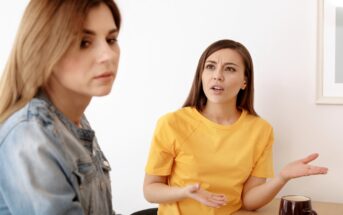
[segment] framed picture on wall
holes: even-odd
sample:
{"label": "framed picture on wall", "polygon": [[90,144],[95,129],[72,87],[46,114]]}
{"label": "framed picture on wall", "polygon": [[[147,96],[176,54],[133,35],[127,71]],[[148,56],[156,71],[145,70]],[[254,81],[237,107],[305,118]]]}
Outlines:
{"label": "framed picture on wall", "polygon": [[319,104],[343,104],[343,0],[318,0],[318,34],[317,69],[317,97],[316,102]]}

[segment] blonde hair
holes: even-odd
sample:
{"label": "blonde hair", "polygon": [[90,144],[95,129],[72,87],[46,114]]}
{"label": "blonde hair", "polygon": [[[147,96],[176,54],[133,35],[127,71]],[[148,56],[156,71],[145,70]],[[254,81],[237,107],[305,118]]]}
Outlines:
{"label": "blonde hair", "polygon": [[98,5],[104,2],[110,9],[119,32],[121,19],[117,5],[111,0],[31,0],[26,9],[22,18],[12,50],[0,81],[0,124],[12,114],[28,103],[35,95],[40,88],[45,85],[52,72],[53,68],[66,52],[72,44],[81,35],[84,20],[90,8]]}

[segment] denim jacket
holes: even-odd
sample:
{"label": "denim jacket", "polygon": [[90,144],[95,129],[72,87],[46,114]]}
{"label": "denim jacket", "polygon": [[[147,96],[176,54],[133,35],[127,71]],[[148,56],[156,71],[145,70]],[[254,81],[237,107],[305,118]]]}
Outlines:
{"label": "denim jacket", "polygon": [[81,121],[82,128],[78,128],[61,113],[54,106],[42,92],[35,96],[27,105],[8,118],[0,127],[0,215],[12,214],[17,215],[51,215],[88,214],[103,215],[112,214],[111,191],[109,175],[110,167],[108,162],[98,145],[95,134],[84,116]]}

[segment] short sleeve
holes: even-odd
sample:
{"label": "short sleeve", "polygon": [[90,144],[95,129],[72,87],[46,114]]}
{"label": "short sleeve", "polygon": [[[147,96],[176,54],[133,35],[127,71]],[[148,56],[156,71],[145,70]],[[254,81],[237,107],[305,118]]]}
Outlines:
{"label": "short sleeve", "polygon": [[274,139],[273,130],[274,129],[270,128],[268,133],[264,139],[265,144],[264,145],[264,149],[263,147],[261,155],[258,159],[254,167],[251,175],[256,177],[269,178],[273,177],[274,176],[273,163],[273,147]]}
{"label": "short sleeve", "polygon": [[156,127],[154,133],[146,166],[145,170],[147,174],[151,175],[155,175],[164,176],[170,175],[174,160],[175,156],[175,137],[173,134],[172,124],[173,124],[172,120],[172,116],[173,115],[169,114],[164,116],[159,119]]}

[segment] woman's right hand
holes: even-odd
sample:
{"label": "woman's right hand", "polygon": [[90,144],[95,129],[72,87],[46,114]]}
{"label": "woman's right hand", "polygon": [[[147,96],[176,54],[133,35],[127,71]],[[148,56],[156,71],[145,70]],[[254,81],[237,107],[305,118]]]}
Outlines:
{"label": "woman's right hand", "polygon": [[225,195],[223,194],[218,194],[209,192],[204,189],[201,188],[199,184],[192,184],[194,185],[189,185],[183,188],[186,196],[195,200],[207,206],[211,207],[218,208],[227,204],[227,199]]}

